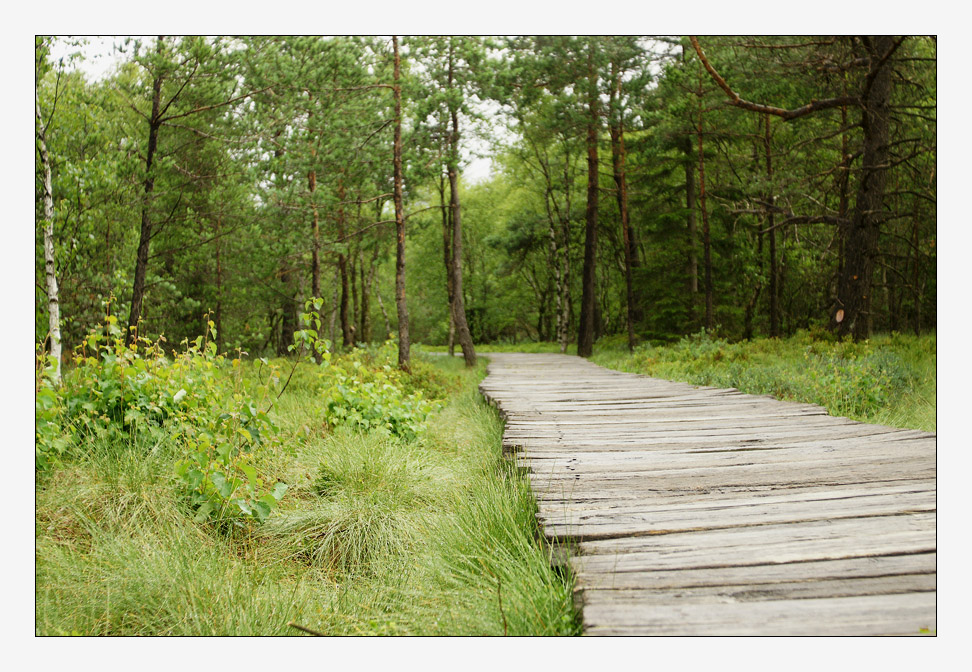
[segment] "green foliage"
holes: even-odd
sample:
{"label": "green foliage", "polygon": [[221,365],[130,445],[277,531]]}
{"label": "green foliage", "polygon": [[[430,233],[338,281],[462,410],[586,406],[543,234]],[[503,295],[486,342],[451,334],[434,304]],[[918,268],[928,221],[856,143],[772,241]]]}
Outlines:
{"label": "green foliage", "polygon": [[[300,427],[315,421],[321,404],[319,366],[302,362],[288,390],[270,411],[289,450],[259,452],[260,470],[292,485],[266,524],[243,530],[229,525],[223,534],[212,534],[182,513],[183,495],[172,488],[172,462],[183,457],[181,446],[169,441],[153,442],[146,432],[93,440],[82,455],[44,473],[37,481],[37,601],[35,628],[38,635],[299,635],[292,622],[329,635],[562,635],[578,633],[569,580],[551,570],[546,552],[536,542],[535,507],[527,485],[516,472],[501,467],[501,421],[475,390],[485,366],[467,372],[460,359],[430,358],[421,377],[404,384],[427,391],[437,386],[454,392],[446,405],[427,420],[425,432],[410,442],[385,435],[344,430],[306,436]],[[260,380],[256,364],[242,374]],[[238,370],[228,367],[220,373],[234,376]]]}
{"label": "green foliage", "polygon": [[210,321],[208,331],[170,358],[163,351],[161,338],[153,344],[143,337],[126,346],[116,317],[108,314],[103,330],[90,332],[74,354],[74,367],[64,378],[62,386],[54,388],[48,376],[42,378],[37,396],[36,449],[38,469],[49,468],[68,452],[92,441],[120,442],[136,434],[145,434],[152,440],[178,444],[184,457],[175,463],[175,474],[197,521],[265,520],[288,487],[280,482],[268,488],[254,467],[259,449],[275,447],[277,428],[262,407],[267,404],[276,374],[271,370],[264,384],[255,384],[243,377],[241,356],[229,362],[216,353],[214,324]]}
{"label": "green foliage", "polygon": [[[814,333],[802,331],[787,339],[761,339],[731,343],[702,330],[670,345],[641,345],[632,353],[606,350],[594,356],[594,361],[607,367],[702,385],[736,388],[747,393],[772,395],[780,399],[814,403],[824,406],[830,413],[865,421],[880,422],[935,431],[934,413],[923,412],[929,395],[934,398],[935,366],[935,336],[917,337],[899,334],[876,337],[864,342],[837,341],[827,332]],[[900,405],[916,405],[919,412],[902,414],[888,411]]]}
{"label": "green foliage", "polygon": [[372,431],[409,440],[416,437],[428,415],[439,406],[436,402],[426,398],[421,389],[421,380],[413,378],[410,386],[414,391],[406,391],[405,381],[409,376],[393,365],[397,356],[397,346],[391,341],[373,350],[357,349],[326,368],[323,374],[327,384],[323,392],[325,421],[333,428],[344,427],[366,432]]}

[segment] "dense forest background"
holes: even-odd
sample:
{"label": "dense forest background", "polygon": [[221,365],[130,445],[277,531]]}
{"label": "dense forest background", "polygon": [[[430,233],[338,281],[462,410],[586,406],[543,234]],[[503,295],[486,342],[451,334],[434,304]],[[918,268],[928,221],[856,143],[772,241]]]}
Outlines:
{"label": "dense forest background", "polygon": [[[48,350],[59,340],[67,353],[110,311],[120,323],[173,345],[203,333],[212,319],[220,352],[241,349],[255,356],[288,352],[307,298],[320,297],[324,333],[337,348],[384,340],[406,328],[406,341],[463,346],[469,361],[474,343],[554,341],[585,354],[604,336],[630,343],[671,340],[703,329],[733,339],[816,330],[863,338],[876,331],[933,331],[936,316],[936,39],[926,37],[623,37],[222,38],[166,37],[125,43],[123,62],[105,79],[89,81],[71,58],[54,61],[49,38],[36,38],[36,164],[35,339]],[[492,157],[492,174],[475,182],[462,175],[476,152]]]}

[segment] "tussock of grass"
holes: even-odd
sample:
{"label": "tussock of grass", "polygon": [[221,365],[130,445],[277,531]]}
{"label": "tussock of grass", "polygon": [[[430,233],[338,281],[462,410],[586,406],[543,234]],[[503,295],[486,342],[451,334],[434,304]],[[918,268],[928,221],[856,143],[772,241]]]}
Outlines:
{"label": "tussock of grass", "polygon": [[89,453],[42,476],[37,482],[37,633],[103,635],[298,635],[290,621],[326,634],[575,634],[570,582],[554,573],[536,537],[535,506],[525,483],[505,465],[500,455],[501,422],[474,389],[485,368],[467,372],[461,362],[429,357],[415,386],[458,390],[413,442],[344,431],[327,435],[316,415],[320,405],[309,376],[302,374],[303,390],[283,396],[274,408],[275,419],[287,435],[282,450],[268,453],[260,470],[283,479],[292,487],[266,524],[252,529],[218,529],[194,523],[180,500],[172,472],[175,452],[163,442],[154,445],[134,436],[128,441],[92,445]]}
{"label": "tussock of grass", "polygon": [[311,495],[302,507],[283,511],[269,520],[263,531],[274,542],[291,548],[294,556],[304,558],[314,565],[335,573],[356,575],[380,571],[385,560],[402,558],[406,553],[415,550],[415,536],[423,531],[428,513],[436,501],[437,476],[446,482],[448,471],[434,466],[434,455],[414,445],[400,443],[386,438],[344,432],[327,440],[315,454],[320,461],[315,479],[306,488]]}

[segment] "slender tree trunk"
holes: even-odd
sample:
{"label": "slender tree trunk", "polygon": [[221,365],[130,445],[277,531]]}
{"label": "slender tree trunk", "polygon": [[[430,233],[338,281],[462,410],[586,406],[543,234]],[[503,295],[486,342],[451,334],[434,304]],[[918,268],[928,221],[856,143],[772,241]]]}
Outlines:
{"label": "slender tree trunk", "polygon": [[[145,176],[143,184],[144,193],[141,214],[140,236],[137,251],[128,329],[126,336],[126,344],[131,344],[137,336],[137,329],[142,310],[146,275],[149,258],[150,243],[153,232],[153,226],[150,209],[155,179],[152,169],[158,142],[159,131],[161,126],[160,118],[161,92],[163,78],[160,74],[155,77],[153,84],[152,113],[148,121],[149,132],[145,163]],[[163,50],[163,39],[160,35],[157,42],[157,51],[161,54]]]}
{"label": "slender tree trunk", "polygon": [[334,280],[332,284],[332,295],[329,313],[328,327],[329,339],[333,347],[336,343],[336,333],[337,321],[339,314],[339,304],[340,268],[335,264],[335,269]]}
{"label": "slender tree trunk", "polygon": [[845,265],[839,281],[837,305],[833,309],[831,325],[839,336],[851,334],[856,341],[869,337],[870,325],[872,275],[883,214],[883,204],[886,179],[890,125],[891,63],[887,57],[894,45],[894,38],[890,36],[877,36],[864,39],[870,60],[863,98],[862,124],[864,133],[862,171],[845,248]]}
{"label": "slender tree trunk", "polygon": [[356,337],[360,334],[360,318],[358,292],[359,292],[358,281],[360,262],[357,251],[350,256],[350,266],[349,270],[351,294],[351,325],[353,332]]}
{"label": "slender tree trunk", "polygon": [[448,308],[448,351],[450,356],[454,356],[455,335],[453,254],[452,241],[452,230],[453,226],[451,214],[451,207],[446,208],[445,199],[445,176],[440,174],[439,185],[439,190],[442,219],[443,245],[443,255],[446,274],[446,281]]}
{"label": "slender tree trunk", "polygon": [[617,110],[612,109],[610,131],[612,150],[612,160],[617,199],[622,229],[622,240],[625,264],[625,275],[627,310],[627,329],[629,350],[634,350],[636,343],[635,326],[640,320],[640,307],[636,302],[634,294],[632,276],[635,263],[635,258],[629,224],[626,172],[626,155],[624,139],[623,111],[621,107],[621,77],[616,63],[612,63],[612,72],[614,83],[612,94],[612,107],[617,106]]}
{"label": "slender tree trunk", "polygon": [[[453,107],[450,111],[452,124],[451,143],[448,166],[451,196],[450,200],[452,217],[452,245],[453,257],[452,261],[453,281],[453,313],[457,336],[462,350],[466,366],[471,367],[476,365],[476,355],[465,312],[465,303],[463,293],[462,262],[462,239],[461,216],[458,182],[458,164],[459,138],[458,111]],[[448,83],[451,91],[453,75],[452,45],[450,40],[449,68]]]}
{"label": "slender tree trunk", "polygon": [[222,256],[221,220],[221,216],[217,214],[215,231],[216,237],[215,243],[216,273],[215,281],[216,287],[216,304],[214,317],[214,321],[216,332],[216,339],[217,353],[221,353],[223,349],[224,338],[223,336],[222,313],[222,289],[223,281]]}
{"label": "slender tree trunk", "polygon": [[294,342],[293,335],[297,328],[297,321],[296,298],[291,287],[290,269],[282,268],[280,272],[281,288],[281,294],[285,297],[282,304],[281,331],[280,339],[277,345],[277,355],[286,356],[288,352],[288,346]]}
{"label": "slender tree trunk", "polygon": [[[308,184],[309,198],[312,210],[312,296],[319,299],[321,290],[320,283],[320,277],[321,273],[320,262],[320,237],[319,214],[315,196],[316,188],[316,169],[312,168],[308,173]],[[316,148],[310,147],[310,155],[313,162],[316,158]]]}
{"label": "slender tree trunk", "polygon": [[[848,227],[845,223],[849,207],[849,196],[850,166],[851,158],[849,150],[849,137],[846,131],[841,134],[841,164],[838,189],[839,193],[838,214],[840,221],[838,225],[838,269],[837,274],[838,282],[843,273],[845,243],[848,233]],[[841,109],[841,127],[846,129],[848,124],[848,111],[845,104]],[[846,75],[845,73],[843,85],[843,96],[847,95]]]}
{"label": "slender tree trunk", "polygon": [[[340,310],[339,314],[342,333],[342,340],[344,348],[353,348],[355,344],[354,333],[354,328],[349,315],[349,299],[348,258],[342,248],[338,255],[338,266],[340,277],[341,290],[340,299]],[[346,234],[345,212],[342,204],[346,196],[343,179],[339,177],[337,191],[339,203],[337,207],[337,226],[339,239],[343,241]]]}
{"label": "slender tree trunk", "polygon": [[687,265],[686,265],[688,309],[689,322],[695,325],[696,296],[698,292],[698,280],[697,237],[695,178],[696,169],[693,162],[691,142],[687,141],[685,146],[688,159],[685,164],[686,205],[687,211]]}
{"label": "slender tree trunk", "polygon": [[698,141],[699,177],[699,196],[703,226],[703,248],[705,307],[705,328],[709,331],[714,330],[714,311],[710,233],[709,221],[706,204],[703,138],[703,115],[701,77],[701,69],[699,74],[698,113],[697,137]]}
{"label": "slender tree trunk", "polygon": [[397,239],[396,256],[396,304],[398,316],[399,346],[398,366],[405,371],[410,370],[410,342],[405,280],[405,225],[403,209],[402,177],[402,151],[401,124],[402,120],[400,74],[400,60],[397,36],[393,36],[394,66],[394,83],[393,87],[394,105],[394,134],[393,157],[394,203]]}
{"label": "slender tree trunk", "polygon": [[573,312],[573,297],[571,287],[572,272],[570,254],[571,230],[571,205],[572,201],[571,196],[573,181],[570,171],[570,154],[565,144],[564,178],[565,192],[565,201],[564,213],[561,223],[562,238],[561,253],[561,272],[563,295],[561,304],[563,331],[560,338],[560,353],[565,354],[568,343]]}
{"label": "slender tree trunk", "polygon": [[582,283],[582,294],[577,355],[589,358],[593,353],[596,290],[595,285],[597,242],[598,186],[598,138],[599,118],[597,84],[597,76],[594,65],[593,45],[588,46],[588,108],[589,116],[587,130],[587,155],[588,173],[587,202],[585,216],[585,250]]}
{"label": "slender tree trunk", "polygon": [[[774,224],[775,216],[773,211],[775,199],[771,185],[771,191],[765,196],[768,204],[767,215],[767,224],[769,240],[770,269],[769,273],[770,329],[770,337],[777,339],[780,335],[779,296],[778,281],[779,274],[777,266],[776,231]],[[765,155],[768,184],[772,185],[773,175],[771,144],[771,121],[769,115],[763,115],[765,132],[764,138]]]}
{"label": "slender tree trunk", "polygon": [[388,314],[381,296],[380,288],[376,287],[375,292],[383,319],[385,326],[385,340],[392,335],[392,330]]}
{"label": "slender tree trunk", "polygon": [[914,331],[916,336],[920,336],[921,326],[921,293],[919,283],[919,241],[918,218],[918,204],[916,200],[912,222],[912,251],[914,256],[914,260],[912,278],[915,310],[914,315]]}
{"label": "slender tree trunk", "polygon": [[366,277],[364,264],[361,264],[361,285],[362,289],[361,296],[360,312],[361,318],[360,339],[366,343],[370,343],[371,339],[370,296],[376,267],[377,253],[378,248],[376,244]]}
{"label": "slender tree trunk", "polygon": [[46,143],[46,135],[39,103],[39,95],[35,87],[36,130],[37,146],[43,168],[44,240],[45,273],[48,304],[50,354],[55,360],[54,382],[59,385],[61,378],[61,368],[62,350],[59,311],[59,296],[54,255],[54,235],[53,228],[54,212],[52,190],[52,179],[51,162]]}

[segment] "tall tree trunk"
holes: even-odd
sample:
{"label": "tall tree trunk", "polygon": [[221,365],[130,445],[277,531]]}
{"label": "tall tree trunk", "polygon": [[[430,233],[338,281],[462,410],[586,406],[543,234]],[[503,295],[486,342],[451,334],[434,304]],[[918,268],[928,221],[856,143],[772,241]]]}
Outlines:
{"label": "tall tree trunk", "polygon": [[[316,184],[316,170],[311,169],[308,173],[308,187],[312,210],[312,296],[319,299],[321,290],[320,281],[321,270],[320,265],[320,238],[319,215],[315,198]],[[311,154],[312,158],[316,156],[316,152],[312,147]]]}
{"label": "tall tree trunk", "polygon": [[[838,282],[843,273],[845,244],[848,228],[846,221],[849,205],[849,192],[851,157],[849,150],[849,136],[846,130],[841,134],[841,166],[838,178],[839,182],[838,187],[839,196],[838,207],[838,269],[837,274]],[[848,129],[848,108],[844,104],[841,108],[841,128]],[[843,93],[846,97],[847,91],[846,72],[843,83]]]}
{"label": "tall tree trunk", "polygon": [[612,151],[612,160],[617,200],[622,229],[622,243],[624,250],[627,311],[627,329],[629,350],[634,350],[636,343],[635,324],[640,321],[640,307],[636,302],[634,295],[632,277],[635,260],[629,224],[626,172],[626,153],[624,141],[623,111],[621,107],[621,78],[617,63],[612,63],[612,73],[614,84],[611,96],[612,109],[610,119],[610,131]]}
{"label": "tall tree trunk", "polygon": [[222,292],[223,278],[222,259],[221,216],[217,214],[215,232],[216,236],[215,245],[216,275],[215,279],[216,289],[216,304],[214,317],[214,321],[216,332],[216,339],[217,353],[223,352],[223,345],[224,341],[222,319]]}
{"label": "tall tree trunk", "polygon": [[770,314],[770,337],[777,339],[780,335],[779,296],[778,281],[779,276],[777,264],[776,236],[774,208],[775,197],[772,190],[773,170],[772,164],[770,115],[763,115],[765,128],[764,139],[767,178],[770,185],[770,192],[765,196],[768,204],[767,215],[767,224],[769,239],[770,268],[769,272]]}
{"label": "tall tree trunk", "polygon": [[353,333],[356,337],[360,334],[360,318],[358,298],[358,270],[361,263],[356,250],[350,257],[350,264],[349,269],[351,296],[351,325]]}
{"label": "tall tree trunk", "polygon": [[36,130],[37,146],[43,168],[44,240],[45,273],[48,304],[50,354],[55,360],[54,382],[59,385],[61,378],[61,364],[62,352],[59,311],[59,296],[54,255],[54,242],[53,223],[54,217],[51,162],[46,143],[46,135],[39,103],[39,95],[35,87]]}
{"label": "tall tree trunk", "polygon": [[336,334],[337,320],[339,313],[339,305],[340,297],[339,293],[340,279],[340,268],[335,264],[335,269],[334,280],[332,284],[332,296],[329,311],[328,329],[329,339],[333,347],[336,343]]}
{"label": "tall tree trunk", "polygon": [[394,105],[394,134],[393,157],[394,203],[397,239],[396,256],[396,302],[398,317],[399,345],[398,366],[407,372],[410,368],[410,347],[409,324],[406,297],[405,276],[405,225],[403,209],[402,177],[401,100],[400,71],[400,60],[397,36],[393,36],[394,66],[394,83],[393,87]]}
{"label": "tall tree trunk", "polygon": [[710,230],[706,201],[703,138],[703,114],[701,76],[701,68],[699,74],[698,111],[697,137],[698,143],[699,181],[699,197],[703,226],[703,253],[705,304],[705,328],[709,331],[714,329],[714,317]]}
{"label": "tall tree trunk", "polygon": [[361,340],[366,343],[370,343],[372,334],[370,298],[377,266],[378,253],[379,249],[376,242],[366,278],[363,263],[361,273],[362,288],[361,301]]}
{"label": "tall tree trunk", "polygon": [[921,292],[919,282],[919,256],[918,203],[916,198],[914,209],[914,215],[912,221],[912,250],[914,257],[912,279],[914,302],[914,331],[916,336],[920,336],[921,326]]}
{"label": "tall tree trunk", "polygon": [[439,190],[442,219],[443,247],[443,256],[446,273],[446,283],[448,307],[448,351],[450,356],[454,355],[455,336],[453,252],[452,243],[452,230],[453,226],[451,214],[452,208],[445,205],[445,176],[440,174],[439,185]]}
{"label": "tall tree trunk", "polygon": [[385,326],[385,341],[392,335],[392,329],[390,324],[390,320],[381,295],[380,289],[376,286],[375,293],[383,319]]}
{"label": "tall tree trunk", "polygon": [[[340,277],[341,290],[340,299],[340,319],[343,347],[348,348],[353,348],[355,344],[354,335],[354,330],[348,310],[349,306],[349,299],[348,258],[342,247],[338,254],[338,266]],[[343,241],[346,235],[345,214],[343,203],[346,195],[342,178],[339,177],[337,191],[339,203],[337,207],[337,218],[338,238]]]}
{"label": "tall tree trunk", "polygon": [[297,328],[297,321],[296,298],[291,286],[290,269],[283,267],[279,274],[281,282],[281,294],[284,298],[282,303],[281,332],[280,339],[277,344],[277,356],[286,356],[288,352],[288,346],[294,343],[293,335]]}
{"label": "tall tree trunk", "polygon": [[594,44],[588,44],[588,101],[587,154],[588,174],[587,201],[585,215],[585,249],[582,282],[582,294],[577,352],[578,356],[589,357],[593,354],[595,307],[595,282],[597,243],[598,185],[598,137],[599,119],[597,83],[597,75],[594,65]]}
{"label": "tall tree trunk", "polygon": [[[459,131],[457,108],[453,107],[450,111],[452,124],[451,143],[448,166],[450,186],[450,201],[453,227],[452,231],[453,308],[453,313],[457,335],[467,368],[476,365],[476,356],[465,312],[465,305],[463,293],[462,264],[462,239],[461,216],[458,181]],[[451,91],[453,76],[453,62],[452,43],[450,38],[448,86]]]}
{"label": "tall tree trunk", "polygon": [[696,297],[698,290],[698,279],[697,238],[695,176],[696,170],[693,159],[691,142],[686,137],[685,150],[688,159],[685,164],[686,205],[687,211],[687,263],[686,267],[689,321],[694,325],[695,319]]}
{"label": "tall tree trunk", "polygon": [[572,272],[570,254],[571,228],[571,192],[573,184],[573,179],[570,172],[570,153],[565,145],[564,178],[565,191],[564,208],[564,213],[561,223],[562,236],[561,255],[561,272],[563,295],[561,306],[563,331],[560,338],[560,352],[564,355],[569,339],[570,329],[573,313],[573,297],[571,287]]}
{"label": "tall tree trunk", "polygon": [[889,56],[895,45],[893,36],[875,36],[864,39],[870,62],[863,95],[862,125],[864,137],[861,175],[845,247],[845,264],[839,281],[837,301],[832,314],[831,326],[839,336],[852,335],[855,340],[868,338],[872,279],[881,224],[884,218],[883,205],[886,178],[890,127],[891,64]]}
{"label": "tall tree trunk", "polygon": [[[161,124],[160,118],[161,92],[163,76],[158,73],[153,82],[152,112],[148,121],[149,132],[145,163],[145,176],[143,184],[143,200],[141,212],[140,236],[137,251],[126,343],[130,345],[136,337],[138,324],[141,317],[151,237],[153,233],[153,226],[150,209],[155,179],[152,169],[158,142],[158,137]],[[163,37],[159,36],[157,42],[157,51],[160,55],[163,50]]]}

